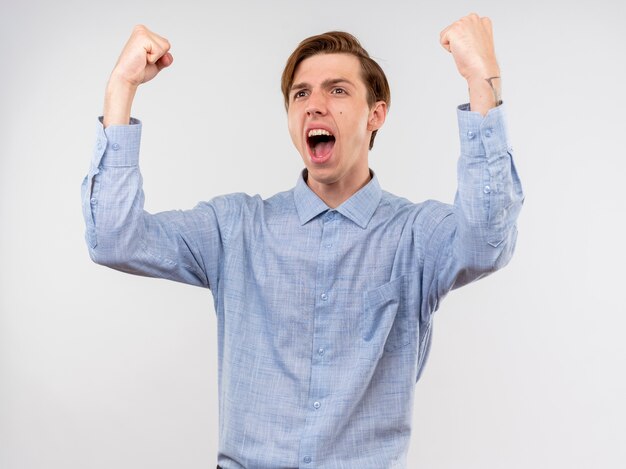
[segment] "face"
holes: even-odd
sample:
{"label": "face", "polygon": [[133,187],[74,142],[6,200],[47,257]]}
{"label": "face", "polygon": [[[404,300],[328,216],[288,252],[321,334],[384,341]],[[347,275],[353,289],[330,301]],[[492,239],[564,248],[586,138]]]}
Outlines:
{"label": "face", "polygon": [[335,188],[343,192],[356,192],[369,178],[368,155],[371,132],[381,127],[386,113],[386,106],[384,102],[375,103],[370,109],[367,99],[367,91],[361,77],[361,65],[354,55],[342,54],[318,54],[304,60],[297,67],[289,97],[288,118],[289,131],[293,142],[300,154],[308,171],[308,184],[316,192]]}

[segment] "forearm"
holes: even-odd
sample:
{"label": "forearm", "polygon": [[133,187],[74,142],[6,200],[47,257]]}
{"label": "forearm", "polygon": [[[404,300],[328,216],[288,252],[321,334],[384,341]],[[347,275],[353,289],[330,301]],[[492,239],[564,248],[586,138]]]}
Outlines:
{"label": "forearm", "polygon": [[437,309],[439,302],[449,291],[481,278],[505,266],[511,258],[515,247],[517,234],[516,222],[524,197],[513,159],[504,119],[504,105],[493,109],[483,118],[479,113],[469,111],[469,105],[465,104],[457,110],[461,148],[461,155],[458,161],[458,187],[453,205],[430,202],[414,232],[417,246],[427,240],[425,248],[420,249],[424,254],[423,267],[425,288],[422,306],[422,314],[427,316]]}
{"label": "forearm", "polygon": [[508,262],[511,256],[516,234],[516,221],[524,199],[521,184],[513,160],[512,151],[508,137],[503,106],[489,112],[483,117],[462,107],[458,110],[461,153],[458,164],[458,187],[454,206],[457,230],[454,248],[455,258],[469,271],[489,273],[502,267]]}
{"label": "forearm", "polygon": [[435,253],[431,261],[436,277],[428,296],[430,304],[434,304],[451,289],[457,288],[487,275],[505,266],[512,257],[517,235],[516,221],[523,202],[523,192],[513,161],[512,152],[507,136],[503,106],[493,109],[483,118],[479,113],[469,111],[469,105],[459,106],[458,114],[461,155],[458,161],[458,187],[453,206],[439,214],[440,221],[431,238],[431,248],[427,251]]}
{"label": "forearm", "polygon": [[138,163],[141,132],[140,121],[132,120],[131,125],[110,127],[105,131],[102,117],[97,129],[96,143],[92,157],[89,171],[83,182],[82,191],[83,214],[85,219],[87,240],[93,260],[98,262],[101,255],[105,255],[110,248],[112,253],[116,252],[102,238],[108,233],[119,233],[136,227],[137,223],[129,215],[135,213],[143,208],[143,197]]}

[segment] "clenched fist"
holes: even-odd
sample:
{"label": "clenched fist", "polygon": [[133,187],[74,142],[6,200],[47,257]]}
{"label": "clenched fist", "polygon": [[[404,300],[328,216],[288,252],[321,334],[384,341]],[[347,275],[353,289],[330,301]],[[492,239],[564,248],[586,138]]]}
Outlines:
{"label": "clenched fist", "polygon": [[485,114],[491,108],[500,103],[500,70],[496,58],[493,38],[492,21],[486,17],[480,17],[476,14],[472,13],[458,20],[443,30],[440,34],[440,44],[452,54],[459,72],[468,82],[470,93],[470,105],[472,110]]}
{"label": "clenched fist", "polygon": [[153,78],[163,69],[171,65],[174,59],[170,51],[170,44],[168,40],[156,34],[143,25],[138,25],[134,29],[121,54],[111,74],[107,87],[104,109],[104,127],[111,125],[125,125],[129,123],[132,103],[137,87]]}
{"label": "clenched fist", "polygon": [[150,80],[156,76],[160,70],[172,64],[173,60],[173,56],[169,53],[170,45],[168,40],[154,33],[142,25],[138,25],[134,29],[119,58],[111,76],[111,80],[122,80],[133,86],[137,86]]}

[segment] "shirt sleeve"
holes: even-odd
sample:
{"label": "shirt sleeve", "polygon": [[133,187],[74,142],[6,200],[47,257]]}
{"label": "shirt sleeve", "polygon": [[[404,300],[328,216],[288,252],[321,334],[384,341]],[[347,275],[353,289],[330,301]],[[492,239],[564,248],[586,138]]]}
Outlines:
{"label": "shirt sleeve", "polygon": [[215,203],[227,203],[227,199],[222,198],[217,202],[205,202],[197,205],[194,209],[185,211],[178,210],[151,214],[144,210],[144,197],[141,174],[138,166],[142,123],[136,119],[131,119],[130,125],[110,126],[105,129],[100,118],[96,130],[96,141],[88,173],[83,181],[81,190],[83,214],[86,226],[85,237],[91,258],[97,263],[122,271],[138,275],[163,278],[200,286],[211,288],[217,283],[223,249],[223,238]]}
{"label": "shirt sleeve", "polygon": [[457,166],[458,185],[453,206],[436,203],[432,204],[428,218],[429,231],[427,244],[424,250],[424,283],[427,293],[423,299],[422,314],[428,314],[437,309],[439,301],[451,290],[483,277],[505,266],[511,260],[517,237],[516,221],[523,203],[524,195],[514,162],[506,126],[504,105],[493,108],[484,117],[479,113],[470,111],[468,103],[457,108],[461,154]]}

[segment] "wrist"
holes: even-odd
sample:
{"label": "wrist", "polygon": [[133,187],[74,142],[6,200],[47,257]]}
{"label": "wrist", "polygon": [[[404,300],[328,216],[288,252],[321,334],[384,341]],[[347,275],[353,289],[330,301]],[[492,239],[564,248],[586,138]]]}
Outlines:
{"label": "wrist", "polygon": [[477,77],[468,81],[470,100],[470,106],[472,111],[480,112],[483,116],[492,108],[502,104],[501,77],[498,75],[487,75],[483,77]]}
{"label": "wrist", "polygon": [[117,94],[121,94],[134,95],[139,85],[133,84],[133,83],[117,74],[114,70],[110,76],[106,86],[106,90],[107,94],[113,93]]}
{"label": "wrist", "polygon": [[130,121],[130,117],[132,105],[137,87],[124,80],[116,78],[112,76],[107,85],[105,95],[103,118],[103,125],[105,128],[111,125],[128,125]]}

